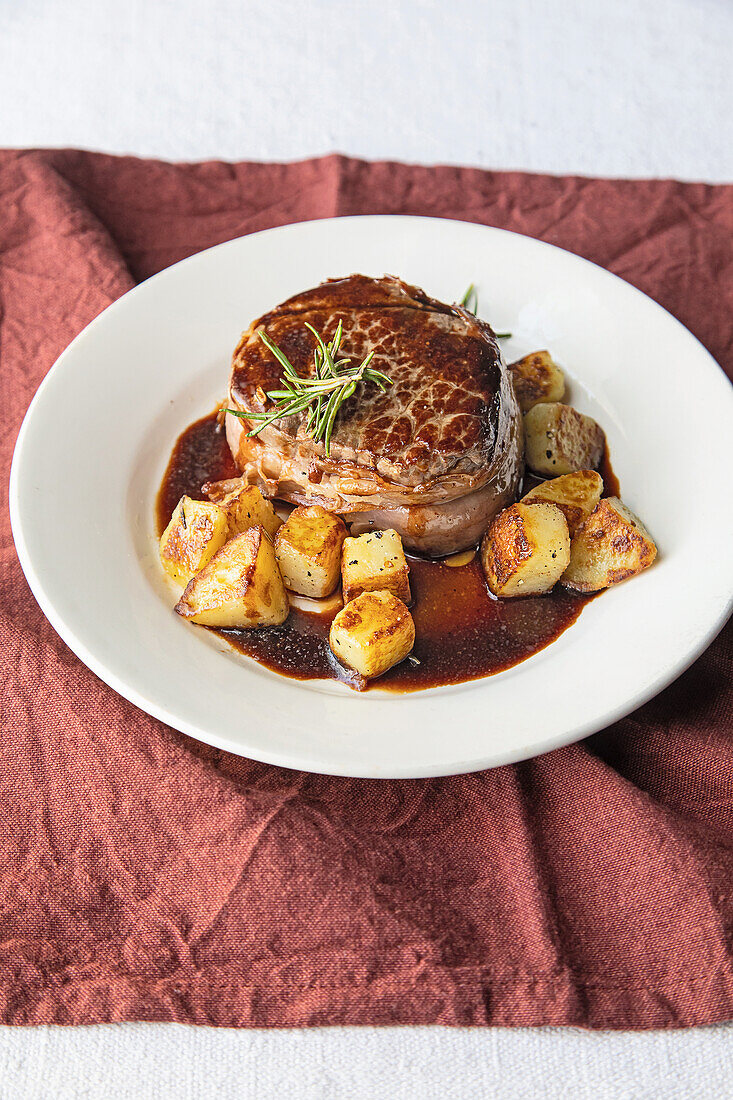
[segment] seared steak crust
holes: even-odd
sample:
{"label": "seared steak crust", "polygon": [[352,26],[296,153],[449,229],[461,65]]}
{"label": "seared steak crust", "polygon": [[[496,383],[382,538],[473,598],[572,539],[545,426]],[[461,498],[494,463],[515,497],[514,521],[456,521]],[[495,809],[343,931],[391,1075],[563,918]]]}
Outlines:
{"label": "seared steak crust", "polygon": [[282,368],[258,337],[262,328],[279,345],[302,376],[312,374],[316,340],[305,326],[306,320],[328,340],[343,321],[341,351],[357,365],[370,350],[376,351],[371,365],[389,375],[394,384],[383,394],[375,385],[363,384],[342,408],[335,422],[330,455],[305,432],[305,415],[280,420],[248,440],[248,422],[229,416],[227,427],[234,456],[247,479],[257,483],[270,495],[298,502],[319,503],[341,513],[438,505],[492,486],[492,497],[509,498],[521,471],[521,422],[511,383],[491,328],[466,310],[430,299],[423,291],[392,277],[377,279],[356,275],[331,281],[293,297],[256,321],[243,335],[234,353],[229,390],[230,407],[246,413],[267,411],[262,391],[278,388]]}

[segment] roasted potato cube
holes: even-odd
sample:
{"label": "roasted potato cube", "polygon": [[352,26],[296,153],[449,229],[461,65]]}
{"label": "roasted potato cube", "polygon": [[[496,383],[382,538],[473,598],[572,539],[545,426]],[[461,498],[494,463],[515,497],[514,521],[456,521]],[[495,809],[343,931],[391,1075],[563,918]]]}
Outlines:
{"label": "roasted potato cube", "polygon": [[495,518],[482,542],[481,558],[489,588],[498,597],[512,597],[542,594],[549,591],[564,573],[570,559],[570,541],[567,522],[561,510],[553,504],[545,502],[529,505],[518,502],[503,511]]}
{"label": "roasted potato cube", "polygon": [[509,369],[512,379],[516,396],[522,412],[526,412],[538,403],[547,402],[559,402],[565,393],[565,381],[563,372],[553,361],[548,351],[544,350],[532,353],[509,365]]}
{"label": "roasted potato cube", "polygon": [[565,515],[571,537],[578,526],[591,515],[600,500],[603,489],[603,480],[597,472],[590,470],[582,470],[568,474],[544,482],[530,490],[522,499],[523,504],[532,504],[543,501],[555,504]]}
{"label": "roasted potato cube", "polygon": [[293,592],[289,592],[289,601],[291,609],[295,609],[312,615],[327,616],[330,620],[344,606],[340,588],[328,596],[323,598],[306,597]]}
{"label": "roasted potato cube", "polygon": [[284,622],[289,612],[288,598],[276,560],[274,548],[262,527],[257,525],[228,541],[203,570],[191,579],[175,609],[178,614],[194,623],[223,628],[246,628],[278,625]]}
{"label": "roasted potato cube", "polygon": [[243,485],[220,500],[220,506],[226,512],[229,526],[229,537],[233,537],[256,525],[262,526],[271,540],[275,538],[276,533],[282,523],[275,513],[272,503],[266,499],[257,487],[249,485]]}
{"label": "roasted potato cube", "polygon": [[343,521],[337,516],[317,505],[297,507],[278,531],[275,540],[276,556],[287,588],[297,593],[311,597],[324,597],[333,592],[339,581],[341,550],[347,532]]}
{"label": "roasted potato cube", "polygon": [[617,497],[601,499],[593,514],[576,530],[571,543],[570,562],[561,579],[563,585],[581,592],[596,591],[621,582],[639,573],[651,565],[658,553],[655,543],[641,522]]}
{"label": "roasted potato cube", "polygon": [[336,615],[331,626],[329,640],[331,650],[342,663],[368,679],[376,678],[401,661],[410,653],[415,641],[415,629],[412,617],[403,602],[388,590],[377,590],[363,593],[349,603]]}
{"label": "roasted potato cube", "polygon": [[552,477],[597,467],[602,457],[605,443],[605,435],[595,420],[578,412],[569,406],[558,403],[543,403],[534,406],[524,417],[526,463],[535,474]]}
{"label": "roasted potato cube", "polygon": [[406,604],[411,602],[409,572],[400,535],[393,529],[381,531],[371,531],[355,537],[347,537],[342,549],[341,570],[344,602],[347,603],[366,591],[389,590]]}
{"label": "roasted potato cube", "polygon": [[227,516],[218,505],[193,499],[184,495],[176,507],[168,525],[160,538],[159,549],[162,566],[173,579],[185,585],[195,573],[204,567],[224,544],[228,536]]}

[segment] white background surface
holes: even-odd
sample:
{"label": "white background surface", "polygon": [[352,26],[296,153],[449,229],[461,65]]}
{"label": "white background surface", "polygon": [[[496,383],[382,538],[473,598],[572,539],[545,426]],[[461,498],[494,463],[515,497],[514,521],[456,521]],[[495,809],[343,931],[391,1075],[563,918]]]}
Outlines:
{"label": "white background surface", "polygon": [[[730,0],[461,0],[125,0],[0,0],[0,146],[71,145],[174,159],[288,159],[335,151],[369,157],[601,175],[663,176],[714,181],[733,181],[733,5]],[[165,1025],[118,1025],[71,1029],[0,1028],[0,1100],[86,1097],[265,1098],[522,1098],[721,1098],[733,1096],[733,1035],[726,1027],[674,1033],[590,1034],[569,1030],[330,1029],[284,1032],[221,1031]]]}
{"label": "white background surface", "polygon": [[603,175],[664,175],[713,181],[733,179],[733,134],[731,129],[733,10],[731,0],[363,0],[64,0],[0,0],[0,142],[4,145],[72,145],[174,159],[292,159],[335,151],[368,157]]}

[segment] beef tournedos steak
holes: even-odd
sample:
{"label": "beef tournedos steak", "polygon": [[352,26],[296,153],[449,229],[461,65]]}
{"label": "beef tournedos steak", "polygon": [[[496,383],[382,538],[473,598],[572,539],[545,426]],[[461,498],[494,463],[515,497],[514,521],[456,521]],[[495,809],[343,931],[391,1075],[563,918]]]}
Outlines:
{"label": "beef tournedos steak", "polygon": [[376,351],[371,365],[389,376],[394,384],[383,393],[373,384],[362,384],[342,407],[335,423],[328,457],[322,441],[316,443],[305,429],[305,413],[276,421],[256,436],[246,437],[254,423],[226,414],[227,436],[234,458],[245,479],[270,497],[300,504],[317,504],[342,515],[354,534],[373,528],[396,528],[408,548],[436,557],[475,545],[496,513],[513,500],[523,467],[522,422],[512,385],[491,327],[461,307],[444,304],[394,277],[375,278],[353,275],[330,281],[295,296],[254,322],[242,337],[234,353],[228,396],[229,407],[242,412],[266,412],[272,404],[262,401],[263,391],[280,388],[281,366],[259,338],[261,328],[283,350],[300,375],[313,374],[315,339],[304,323],[308,321],[328,342],[342,321],[341,355],[352,356],[355,367],[370,350]]}

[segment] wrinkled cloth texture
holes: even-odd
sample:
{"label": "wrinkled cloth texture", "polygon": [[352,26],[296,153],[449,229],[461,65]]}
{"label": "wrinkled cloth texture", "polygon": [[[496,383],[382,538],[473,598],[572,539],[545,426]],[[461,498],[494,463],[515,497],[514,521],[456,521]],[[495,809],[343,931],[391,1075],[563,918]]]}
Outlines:
{"label": "wrinkled cloth texture", "polygon": [[[60,641],[32,598],[14,553],[4,490],[2,500],[0,854],[0,1022],[21,1024],[153,1020],[236,1026],[292,1026],[338,1024],[572,1025],[625,1028],[697,1025],[733,1017],[733,632],[729,626],[678,682],[629,717],[584,742],[520,764],[456,778],[371,782],[298,773],[242,759],[202,745],[148,717],[100,682]],[[733,187],[552,177],[356,161],[336,156],[292,164],[169,164],[71,151],[0,152],[0,443],[5,484],[17,431],[32,395],[57,356],[93,317],[136,283],[187,255],[236,236],[290,222],[357,213],[408,213],[452,217],[514,230],[566,247],[620,275],[667,307],[702,340],[729,375],[733,373]]]}

